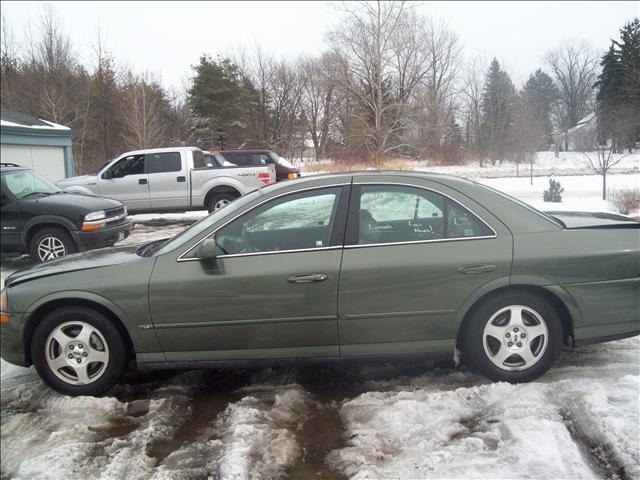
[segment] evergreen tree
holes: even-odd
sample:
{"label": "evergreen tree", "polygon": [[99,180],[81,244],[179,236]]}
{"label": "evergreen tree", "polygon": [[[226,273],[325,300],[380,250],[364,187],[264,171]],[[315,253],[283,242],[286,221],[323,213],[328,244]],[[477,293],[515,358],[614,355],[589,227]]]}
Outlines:
{"label": "evergreen tree", "polygon": [[512,139],[513,108],[515,96],[515,89],[509,75],[501,69],[499,62],[494,58],[489,68],[485,85],[481,104],[482,114],[481,132],[484,139],[485,152],[491,159],[493,165],[497,159],[502,161],[509,152]]}
{"label": "evergreen tree", "polygon": [[537,69],[529,78],[524,87],[522,97],[527,103],[527,110],[532,116],[532,121],[537,125],[542,125],[545,138],[539,143],[538,148],[545,148],[549,146],[551,133],[553,132],[552,115],[552,110],[554,103],[558,101],[560,95],[559,91],[552,78],[540,69]]}
{"label": "evergreen tree", "polygon": [[255,92],[248,79],[242,76],[238,68],[231,60],[219,57],[215,60],[204,54],[200,59],[199,64],[193,67],[195,74],[191,86],[188,91],[187,102],[192,112],[193,121],[192,132],[203,147],[214,148],[218,146],[219,135],[223,135],[225,143],[229,145],[242,143],[244,133],[247,126],[248,105],[254,100]]}
{"label": "evergreen tree", "polygon": [[602,71],[593,87],[597,89],[596,102],[596,109],[598,116],[598,143],[605,143],[611,140],[612,148],[615,152],[622,147],[631,148],[640,138],[640,20],[636,19],[626,24],[620,31],[620,41],[613,40],[608,50],[603,56],[600,63]]}

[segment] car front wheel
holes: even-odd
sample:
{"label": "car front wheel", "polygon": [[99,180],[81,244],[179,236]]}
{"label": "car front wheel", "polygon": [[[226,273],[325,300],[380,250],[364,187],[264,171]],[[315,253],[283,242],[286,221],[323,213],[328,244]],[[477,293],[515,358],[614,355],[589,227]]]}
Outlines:
{"label": "car front wheel", "polygon": [[126,365],[127,358],[125,345],[118,331],[109,319],[96,311],[83,307],[65,307],[48,314],[36,329],[31,341],[31,356],[36,369],[43,380],[51,387],[61,393],[69,395],[102,395],[120,379]]}
{"label": "car front wheel", "polygon": [[562,336],[562,327],[557,312],[545,299],[532,293],[506,293],[495,297],[481,305],[474,313],[468,328],[464,345],[465,352],[468,356],[472,367],[476,369],[494,381],[525,382],[537,378],[546,372],[553,364],[561,348]]}
{"label": "car front wheel", "polygon": [[73,253],[77,252],[77,247],[68,233],[61,228],[45,228],[37,232],[30,241],[30,254],[33,259],[41,262],[61,257]]}

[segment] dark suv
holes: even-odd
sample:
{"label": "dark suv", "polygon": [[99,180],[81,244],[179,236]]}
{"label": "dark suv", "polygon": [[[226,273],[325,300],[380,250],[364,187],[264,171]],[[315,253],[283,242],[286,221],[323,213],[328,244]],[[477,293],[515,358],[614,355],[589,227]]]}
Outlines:
{"label": "dark suv", "polygon": [[0,167],[1,187],[0,212],[1,220],[0,242],[2,255],[28,253],[37,261],[43,261],[80,251],[109,246],[127,237],[132,226],[127,218],[126,207],[119,201],[112,199],[64,192],[51,182],[29,169],[13,164],[2,163]]}
{"label": "dark suv", "polygon": [[272,150],[244,150],[238,149],[236,150],[223,150],[220,152],[226,160],[238,166],[267,165],[271,164],[275,165],[276,171],[276,181],[292,179],[299,177],[299,170],[293,166],[290,162]]}

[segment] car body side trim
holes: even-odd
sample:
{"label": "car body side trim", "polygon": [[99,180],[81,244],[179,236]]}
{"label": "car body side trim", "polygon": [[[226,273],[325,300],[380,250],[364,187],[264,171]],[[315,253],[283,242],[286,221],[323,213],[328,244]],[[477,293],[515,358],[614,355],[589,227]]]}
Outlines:
{"label": "car body side trim", "polygon": [[430,243],[452,242],[457,241],[475,240],[482,239],[492,239],[497,237],[497,235],[493,235],[491,236],[463,237],[459,238],[436,239],[430,240],[418,240],[414,241],[394,242],[383,243],[367,244],[361,244],[345,245],[344,248],[347,249],[365,248],[372,247],[391,246]]}
{"label": "car body side trim", "polygon": [[324,316],[287,317],[275,318],[267,318],[240,320],[231,320],[200,322],[178,323],[171,323],[155,325],[155,329],[184,328],[213,327],[218,326],[241,325],[283,323],[299,322],[337,320],[337,315],[326,315]]}
{"label": "car body side trim", "polygon": [[395,312],[375,313],[353,314],[341,315],[339,319],[347,319],[345,320],[353,319],[376,318],[383,318],[390,317],[388,318],[405,317],[418,317],[434,315],[453,314],[457,311],[453,309],[443,309],[441,310],[410,311],[404,312]]}

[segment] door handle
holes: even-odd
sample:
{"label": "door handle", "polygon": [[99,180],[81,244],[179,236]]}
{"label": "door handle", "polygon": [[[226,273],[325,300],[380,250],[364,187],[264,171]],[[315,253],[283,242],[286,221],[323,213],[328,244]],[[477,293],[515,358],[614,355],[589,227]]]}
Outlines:
{"label": "door handle", "polygon": [[186,182],[186,177],[184,176],[178,176],[177,178],[177,182]]}
{"label": "door handle", "polygon": [[495,265],[485,264],[480,265],[468,265],[457,268],[457,272],[463,274],[473,274],[486,273],[494,271],[497,267]]}
{"label": "door handle", "polygon": [[307,283],[320,282],[325,280],[329,277],[325,274],[321,273],[316,273],[312,274],[299,274],[293,275],[287,278],[288,283]]}
{"label": "door handle", "polygon": [[146,179],[139,179],[138,182],[140,185],[144,185],[148,184],[148,180]]}

